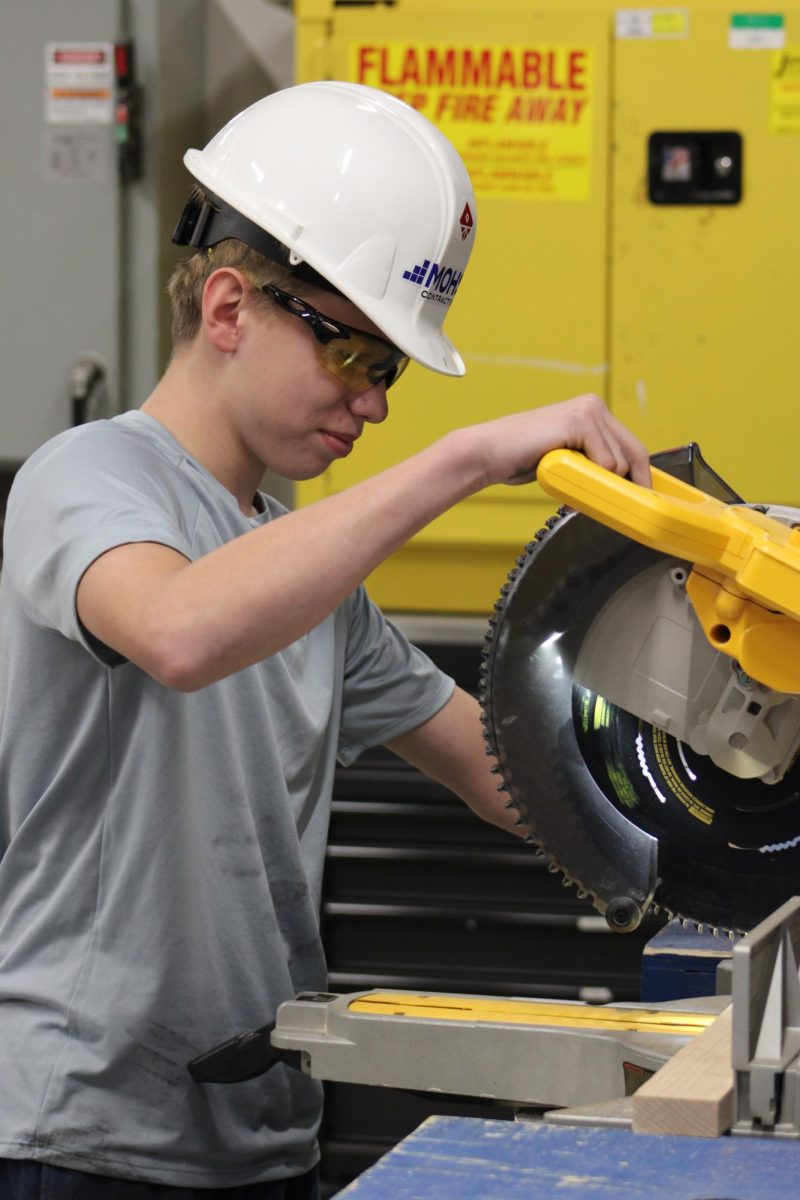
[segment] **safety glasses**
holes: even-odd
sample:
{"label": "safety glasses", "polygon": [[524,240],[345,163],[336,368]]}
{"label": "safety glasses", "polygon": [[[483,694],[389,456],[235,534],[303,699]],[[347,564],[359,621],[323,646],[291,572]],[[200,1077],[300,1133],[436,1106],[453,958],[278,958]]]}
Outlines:
{"label": "safety glasses", "polygon": [[355,329],[320,312],[305,301],[270,284],[265,284],[259,289],[273,298],[282,309],[306,322],[317,342],[317,357],[322,366],[340,379],[354,392],[363,392],[383,381],[387,389],[395,383],[408,364],[409,356],[383,339]]}

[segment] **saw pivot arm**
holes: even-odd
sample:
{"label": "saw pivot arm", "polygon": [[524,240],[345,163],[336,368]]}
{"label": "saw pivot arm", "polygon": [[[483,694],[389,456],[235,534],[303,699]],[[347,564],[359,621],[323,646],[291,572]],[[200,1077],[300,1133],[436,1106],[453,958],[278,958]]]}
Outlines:
{"label": "saw pivot arm", "polygon": [[747,506],[726,504],[653,466],[651,491],[602,468],[575,451],[556,450],[544,455],[536,477],[545,491],[619,533],[663,554],[684,559],[694,564],[686,589],[710,645],[737,661],[746,675],[776,690],[789,693],[800,692],[800,531]]}

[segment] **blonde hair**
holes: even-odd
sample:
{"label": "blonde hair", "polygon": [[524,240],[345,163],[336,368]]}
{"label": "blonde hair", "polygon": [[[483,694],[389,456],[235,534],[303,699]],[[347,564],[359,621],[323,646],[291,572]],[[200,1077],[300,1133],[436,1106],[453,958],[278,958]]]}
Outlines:
{"label": "blonde hair", "polygon": [[[222,267],[231,267],[240,270],[256,289],[268,283],[284,287],[292,276],[288,270],[269,260],[236,239],[228,239],[209,249],[196,252],[176,265],[167,286],[172,312],[171,328],[173,352],[194,339],[200,327],[203,291],[206,281],[214,271]],[[258,290],[253,293],[253,302],[266,311],[270,306],[270,300]]]}

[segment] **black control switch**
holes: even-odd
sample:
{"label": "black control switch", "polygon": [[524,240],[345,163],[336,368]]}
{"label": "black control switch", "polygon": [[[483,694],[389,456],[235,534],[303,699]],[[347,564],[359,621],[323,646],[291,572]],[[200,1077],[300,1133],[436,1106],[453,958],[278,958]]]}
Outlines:
{"label": "black control switch", "polygon": [[648,145],[648,193],[651,203],[665,205],[723,205],[739,203],[742,195],[742,139],[740,133],[725,131],[680,131],[676,132],[655,132],[650,135]]}

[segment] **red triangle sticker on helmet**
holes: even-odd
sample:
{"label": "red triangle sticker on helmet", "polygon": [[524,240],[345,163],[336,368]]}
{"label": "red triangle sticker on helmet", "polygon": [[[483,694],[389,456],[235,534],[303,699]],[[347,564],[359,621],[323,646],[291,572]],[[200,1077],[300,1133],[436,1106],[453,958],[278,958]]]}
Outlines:
{"label": "red triangle sticker on helmet", "polygon": [[459,219],[461,228],[462,240],[466,239],[471,231],[474,224],[474,220],[468,203],[466,203],[463,211]]}

